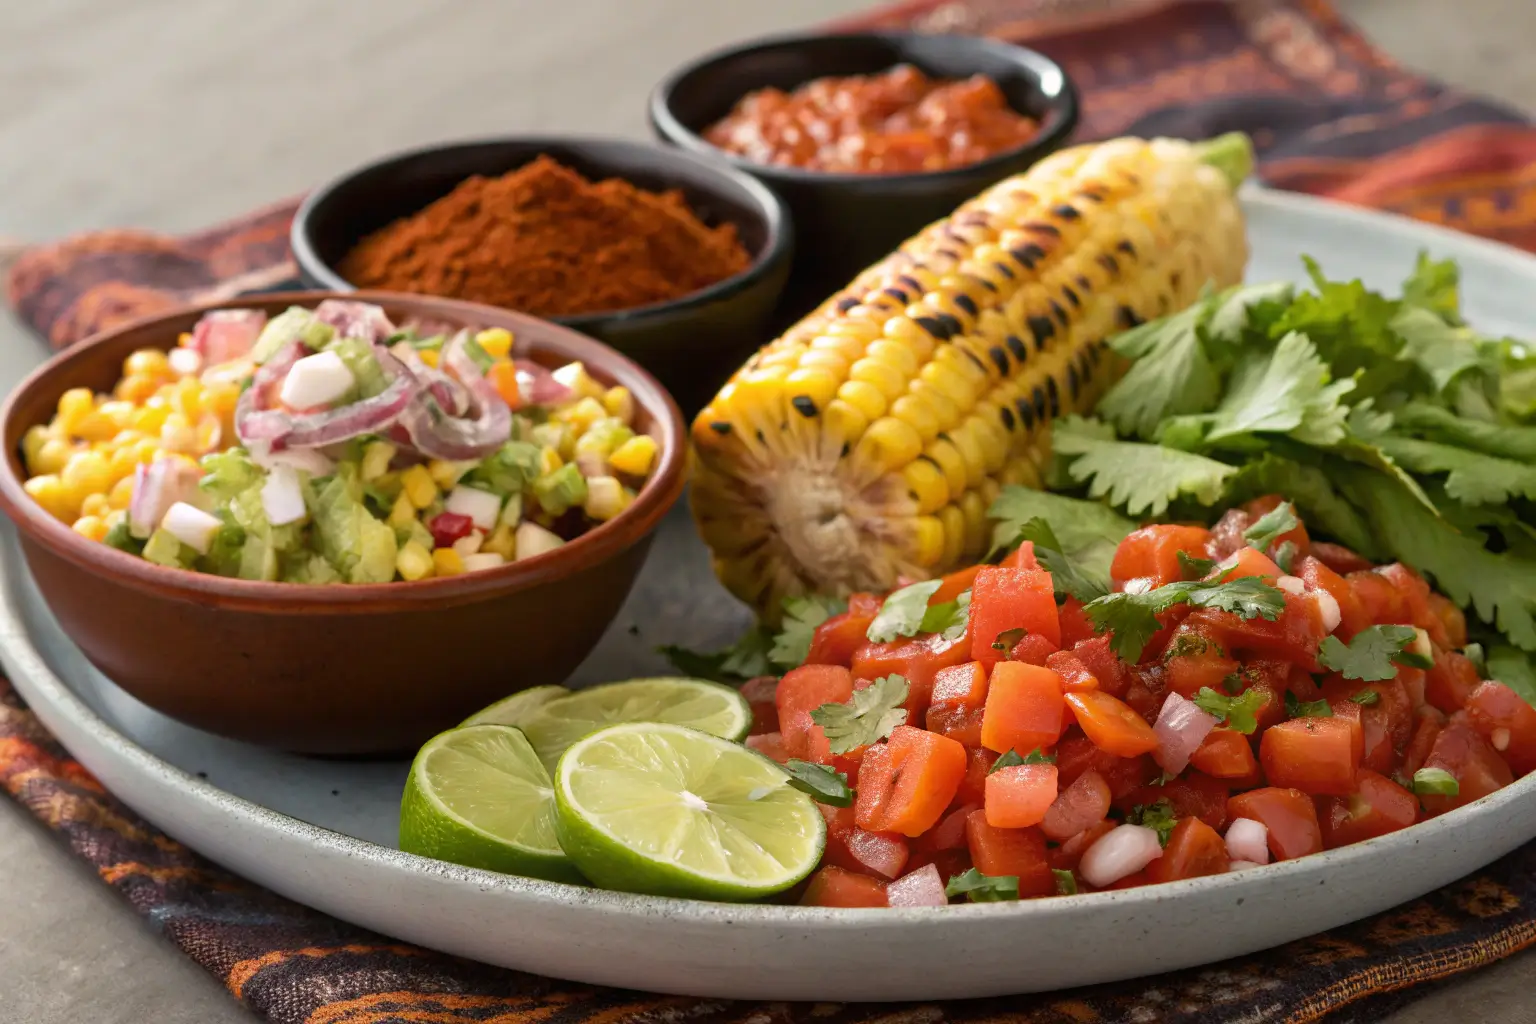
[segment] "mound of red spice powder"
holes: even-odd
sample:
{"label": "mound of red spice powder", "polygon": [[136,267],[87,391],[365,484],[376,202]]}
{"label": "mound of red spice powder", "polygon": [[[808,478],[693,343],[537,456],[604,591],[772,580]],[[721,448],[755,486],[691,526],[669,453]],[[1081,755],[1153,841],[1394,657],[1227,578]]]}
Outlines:
{"label": "mound of red spice powder", "polygon": [[594,183],[545,155],[500,178],[470,177],[443,198],[365,238],[341,263],[341,275],[358,287],[445,296],[509,308],[540,316],[566,316],[626,309],[681,298],[746,269],[752,260],[730,223],[710,228],[691,211],[680,191],[650,192],[618,177]]}

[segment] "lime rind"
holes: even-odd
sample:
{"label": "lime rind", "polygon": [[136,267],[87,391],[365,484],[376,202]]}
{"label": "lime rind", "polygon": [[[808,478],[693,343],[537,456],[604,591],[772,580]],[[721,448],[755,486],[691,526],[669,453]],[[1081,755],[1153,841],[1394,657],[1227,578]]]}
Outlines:
{"label": "lime rind", "polygon": [[483,724],[497,724],[517,727],[540,707],[552,700],[572,693],[566,687],[555,685],[545,685],[519,691],[477,712],[460,724],[460,728]]}
{"label": "lime rind", "polygon": [[563,848],[586,877],[602,887],[655,895],[729,901],[759,900],[791,888],[817,867],[825,845],[826,823],[812,798],[788,786],[788,776],[773,761],[730,741],[692,728],[654,723],[627,723],[603,729],[574,743],[561,759],[555,777],[558,834]]}
{"label": "lime rind", "polygon": [[421,748],[413,762],[402,798],[399,847],[407,852],[487,870],[576,883],[585,881],[559,845],[551,779],[521,731],[506,725],[485,724],[461,727],[436,736]]}
{"label": "lime rind", "polygon": [[547,702],[530,712],[520,724],[541,760],[552,773],[563,752],[579,739],[607,726],[625,723],[650,722],[691,727],[728,740],[741,741],[749,733],[752,720],[750,705],[735,689],[709,681],[680,677],[655,677],[611,683],[575,691]]}

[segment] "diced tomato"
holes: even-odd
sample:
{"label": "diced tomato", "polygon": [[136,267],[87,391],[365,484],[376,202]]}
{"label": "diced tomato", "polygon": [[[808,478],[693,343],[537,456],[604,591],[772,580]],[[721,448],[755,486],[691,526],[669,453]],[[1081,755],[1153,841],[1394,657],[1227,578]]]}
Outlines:
{"label": "diced tomato", "polygon": [[1178,821],[1171,833],[1161,856],[1147,867],[1146,873],[1150,882],[1167,882],[1223,873],[1228,870],[1229,860],[1224,840],[1215,828],[1196,817],[1187,817]]}
{"label": "diced tomato", "polygon": [[1446,722],[1445,716],[1435,708],[1426,706],[1418,708],[1414,730],[1410,741],[1403,753],[1401,771],[1405,777],[1410,777],[1423,766]]}
{"label": "diced tomato", "polygon": [[1227,803],[1232,788],[1226,780],[1216,779],[1197,771],[1189,771],[1184,776],[1169,781],[1162,786],[1145,785],[1116,801],[1117,806],[1127,811],[1138,805],[1149,805],[1166,798],[1177,817],[1196,817],[1217,830],[1224,828],[1227,820]]}
{"label": "diced tomato", "polygon": [[1260,742],[1260,758],[1266,779],[1275,787],[1297,789],[1313,795],[1347,795],[1353,792],[1360,759],[1357,746],[1358,724],[1341,719],[1306,717],[1280,723],[1265,731]]}
{"label": "diced tomato", "polygon": [[[851,860],[866,872],[892,880],[900,876],[908,860],[910,852],[907,841],[900,835],[889,832],[873,832],[855,827],[841,839]],[[845,863],[840,866],[851,867]]]}
{"label": "diced tomato", "polygon": [[1190,758],[1191,765],[1204,774],[1227,781],[1236,788],[1245,788],[1259,784],[1260,778],[1257,761],[1248,736],[1225,727],[1219,727],[1212,730]]}
{"label": "diced tomato", "polygon": [[1244,817],[1258,821],[1268,828],[1268,845],[1276,859],[1285,860],[1319,852],[1323,849],[1320,827],[1312,798],[1299,790],[1275,787],[1264,787],[1233,796],[1229,799],[1227,811],[1229,820]]}
{"label": "diced tomato", "polygon": [[1064,715],[1062,684],[1059,676],[1051,669],[1009,661],[996,664],[990,674],[981,737],[983,746],[1001,752],[1011,749],[1023,755],[1037,748],[1047,749],[1056,743],[1063,731]]}
{"label": "diced tomato", "polygon": [[967,836],[972,862],[982,874],[993,876],[1016,876],[1019,880],[1019,894],[1021,898],[1052,895],[1056,890],[1043,834],[1034,828],[1000,828],[989,824],[985,811],[975,811],[967,819]]}
{"label": "diced tomato", "polygon": [[1371,620],[1348,581],[1316,556],[1304,556],[1293,564],[1292,574],[1298,576],[1311,588],[1328,593],[1338,605],[1340,613],[1340,622],[1334,633],[1344,641],[1348,641],[1361,630],[1372,624]]}
{"label": "diced tomato", "polygon": [[1382,774],[1366,769],[1359,772],[1356,782],[1356,791],[1347,796],[1331,796],[1320,798],[1317,802],[1320,826],[1325,847],[1331,849],[1383,835],[1413,825],[1418,817],[1419,806],[1414,794]]}
{"label": "diced tomato", "polygon": [[1209,548],[1210,556],[1220,560],[1248,545],[1244,535],[1256,518],[1241,508],[1229,508],[1212,528],[1212,536]]}
{"label": "diced tomato", "polygon": [[1239,662],[1227,656],[1216,638],[1210,636],[1200,623],[1192,623],[1187,619],[1174,632],[1164,655],[1163,663],[1167,689],[1191,699],[1203,688],[1219,689],[1226,678],[1241,668]]}
{"label": "diced tomato", "polygon": [[1390,563],[1374,570],[1395,588],[1401,597],[1407,617],[1402,622],[1428,629],[1431,623],[1438,623],[1429,608],[1430,589],[1426,580],[1416,572],[1400,563]]}
{"label": "diced tomato", "polygon": [[1066,700],[1072,711],[1077,724],[1091,741],[1102,750],[1121,757],[1134,757],[1155,750],[1159,742],[1151,726],[1127,704],[1105,693],[1096,690],[1066,695]]}
{"label": "diced tomato", "polygon": [[748,701],[752,714],[751,734],[756,735],[777,732],[779,728],[776,701],[776,694],[779,678],[774,676],[761,676],[749,680],[742,685],[739,691],[744,699]]}
{"label": "diced tomato", "polygon": [[1185,575],[1178,558],[1179,553],[1203,559],[1212,534],[1202,527],[1173,525],[1150,525],[1132,532],[1117,547],[1111,566],[1111,580],[1116,590],[1122,590],[1127,582],[1133,579],[1147,579],[1155,587],[1184,579]]}
{"label": "diced tomato", "polygon": [[1211,577],[1227,580],[1249,577],[1256,577],[1274,580],[1285,574],[1275,562],[1263,553],[1247,544],[1219,563]]}
{"label": "diced tomato", "polygon": [[1083,602],[1074,597],[1069,597],[1058,609],[1058,617],[1060,624],[1063,647],[1071,647],[1079,643],[1090,640],[1099,635],[1084,609]]}
{"label": "diced tomato", "polygon": [[[1362,766],[1382,774],[1390,774],[1397,766],[1398,752],[1407,745],[1413,734],[1414,717],[1410,699],[1403,684],[1397,679],[1366,683],[1356,680],[1347,680],[1335,673],[1329,676],[1322,687],[1323,696],[1330,701],[1336,712],[1347,702],[1359,708],[1358,715],[1362,731]],[[1370,700],[1362,704],[1357,698]]]}
{"label": "diced tomato", "polygon": [[1175,631],[1189,616],[1193,610],[1189,605],[1180,603],[1156,615],[1160,627],[1144,647],[1141,658],[1141,665],[1159,661],[1163,655]]}
{"label": "diced tomato", "polygon": [[751,735],[746,738],[745,745],[780,764],[786,764],[791,757],[783,742],[782,735],[777,732],[770,732]]}
{"label": "diced tomato", "polygon": [[1438,815],[1472,802],[1512,783],[1513,775],[1507,763],[1486,743],[1469,722],[1452,720],[1439,734],[1423,767],[1443,769],[1456,777],[1459,791],[1453,796],[1422,793],[1420,797],[1424,808],[1430,815]]}
{"label": "diced tomato", "polygon": [[1516,774],[1522,776],[1536,769],[1536,710],[1509,687],[1496,681],[1488,681],[1480,684],[1467,700],[1466,709],[1469,720],[1494,750],[1500,754]]}
{"label": "diced tomato", "polygon": [[976,575],[984,567],[979,563],[948,574],[943,577],[939,588],[929,599],[929,605],[933,606],[956,600],[962,592],[971,589]]}
{"label": "diced tomato", "polygon": [[1076,692],[1086,690],[1095,690],[1099,688],[1098,680],[1077,655],[1070,651],[1058,651],[1047,658],[1047,667],[1056,672],[1060,678],[1065,692]]}
{"label": "diced tomato", "polygon": [[980,747],[967,750],[966,771],[956,795],[954,805],[972,804],[978,806],[983,803],[985,794],[985,780],[993,764],[1000,757],[999,753]]}
{"label": "diced tomato", "polygon": [[1082,773],[1068,786],[1061,790],[1041,822],[1041,830],[1048,838],[1058,841],[1065,840],[1104,819],[1111,808],[1112,794],[1107,783],[1099,773],[1090,769]]}
{"label": "diced tomato", "polygon": [[850,908],[888,906],[886,895],[886,884],[879,879],[849,871],[831,865],[820,868],[811,879],[801,899],[801,905],[810,906]]}
{"label": "diced tomato", "polygon": [[1346,577],[1365,615],[1375,624],[1406,624],[1409,620],[1409,615],[1404,597],[1390,581],[1374,569],[1349,572]]}
{"label": "diced tomato", "polygon": [[[1267,553],[1274,551],[1287,542],[1293,545],[1298,555],[1307,555],[1310,549],[1310,540],[1305,527],[1298,518],[1298,525],[1275,538]],[[1244,504],[1243,509],[1255,522],[1264,515],[1278,507],[1285,499],[1279,495],[1267,495],[1252,500]]]}
{"label": "diced tomato", "polygon": [[973,804],[965,804],[946,813],[939,823],[912,844],[913,853],[949,850],[965,847],[967,842],[966,820],[970,814],[980,808]]}
{"label": "diced tomato", "polygon": [[981,747],[982,728],[984,713],[982,709],[954,706],[943,706],[934,705],[929,708],[926,718],[926,726],[929,731],[948,737],[968,748]]}
{"label": "diced tomato", "polygon": [[932,687],[938,672],[945,668],[970,661],[969,650],[965,642],[944,641],[941,636],[932,635],[882,644],[866,644],[854,654],[851,665],[852,674],[859,688],[887,675],[898,674],[908,681],[909,693],[906,705],[909,721],[923,722],[931,697]]}
{"label": "diced tomato", "polygon": [[855,652],[867,643],[867,631],[884,603],[877,595],[862,592],[850,595],[847,612],[828,618],[815,629],[805,664],[850,665]]}
{"label": "diced tomato", "polygon": [[825,742],[821,728],[811,721],[810,712],[825,704],[847,702],[853,694],[853,678],[846,667],[826,665],[804,665],[787,673],[776,689],[775,701],[784,748],[790,756],[809,760],[811,752],[811,735],[813,731]]}
{"label": "diced tomato", "polygon": [[1030,570],[1037,570],[1041,568],[1036,557],[1032,541],[1023,541],[1020,546],[1008,554],[999,564],[1003,567],[1008,568]]}
{"label": "diced tomato", "polygon": [[968,634],[973,655],[989,667],[1001,660],[1003,653],[992,646],[1000,635],[1011,629],[1024,628],[1028,634],[1038,634],[1059,648],[1062,641],[1052,580],[1048,572],[997,567],[985,567],[978,572],[972,588]]}
{"label": "diced tomato", "polygon": [[1375,705],[1369,707],[1361,705],[1351,698],[1337,698],[1330,700],[1330,706],[1336,719],[1352,723],[1360,738],[1360,763],[1362,767],[1385,774],[1395,769],[1397,756],[1396,749],[1387,725],[1385,710]]}
{"label": "diced tomato", "polygon": [[1465,615],[1457,605],[1443,595],[1436,593],[1431,593],[1428,599],[1432,622],[1438,622],[1438,629],[1434,626],[1426,627],[1432,639],[1444,647],[1459,649],[1465,647],[1468,639]]}
{"label": "diced tomato", "polygon": [[1480,685],[1481,680],[1474,664],[1462,654],[1456,651],[1436,649],[1434,653],[1434,664],[1425,674],[1425,700],[1448,715],[1462,709],[1473,692]]}
{"label": "diced tomato", "polygon": [[1057,770],[1055,764],[1022,764],[996,769],[986,778],[984,808],[988,823],[999,828],[1022,828],[1037,825],[1043,820],[1058,795]]}
{"label": "diced tomato", "polygon": [[1353,572],[1369,569],[1372,565],[1369,561],[1344,546],[1328,542],[1311,541],[1309,554],[1318,559],[1337,574],[1343,576]]}
{"label": "diced tomato", "polygon": [[1044,637],[1038,634],[1026,634],[1012,647],[1008,654],[1008,660],[1040,666],[1046,665],[1050,655],[1057,651],[1057,647]]}
{"label": "diced tomato", "polygon": [[949,737],[968,747],[981,746],[981,726],[987,686],[987,675],[980,662],[973,661],[941,670],[936,677],[931,701],[926,718],[927,729]]}
{"label": "diced tomato", "polygon": [[1075,728],[1068,732],[1057,746],[1056,751],[1059,780],[1062,786],[1071,786],[1083,772],[1091,770],[1098,772],[1109,786],[1113,798],[1117,800],[1141,786],[1156,775],[1156,766],[1148,755],[1131,758],[1124,758],[1102,750]]}
{"label": "diced tomato", "polygon": [[889,831],[915,838],[935,825],[954,797],[966,772],[966,749],[956,741],[909,726],[898,726],[885,743],[874,745],[863,757],[855,806],[855,819],[861,828],[871,831]]}
{"label": "diced tomato", "polygon": [[1134,676],[1133,669],[1120,660],[1111,648],[1112,638],[1108,633],[1081,640],[1072,646],[1072,652],[1086,668],[1098,681],[1098,689],[1115,697],[1123,697]]}
{"label": "diced tomato", "polygon": [[1110,891],[1130,889],[1139,887],[1149,884],[1152,880],[1148,870],[1145,869],[1122,878],[1105,887],[1104,891]]}
{"label": "diced tomato", "polygon": [[1242,694],[1254,689],[1265,696],[1255,713],[1257,726],[1256,735],[1286,719],[1286,711],[1284,701],[1285,688],[1268,681],[1259,681],[1245,687]]}
{"label": "diced tomato", "polygon": [[1049,851],[1050,867],[1054,869],[1075,871],[1084,852],[1097,841],[1121,823],[1113,819],[1106,819],[1065,841],[1058,847]]}
{"label": "diced tomato", "polygon": [[1283,659],[1313,672],[1322,670],[1316,659],[1318,646],[1325,634],[1317,617],[1312,599],[1283,592],[1285,608],[1274,621],[1261,618],[1243,619],[1233,613],[1208,608],[1196,609],[1185,622],[1208,627],[1207,635],[1218,638],[1228,654],[1240,657],[1245,653],[1271,658]]}

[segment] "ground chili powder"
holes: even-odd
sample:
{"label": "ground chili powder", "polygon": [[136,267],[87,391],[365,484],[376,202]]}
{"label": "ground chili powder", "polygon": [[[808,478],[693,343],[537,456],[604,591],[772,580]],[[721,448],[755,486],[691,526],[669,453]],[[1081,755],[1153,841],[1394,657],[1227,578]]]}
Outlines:
{"label": "ground chili powder", "polygon": [[690,209],[679,191],[651,193],[617,177],[594,183],[545,155],[500,178],[472,177],[429,206],[366,237],[341,263],[341,274],[358,287],[447,296],[509,308],[541,316],[564,316],[625,309],[680,298],[746,269],[751,260],[731,223],[709,228]]}

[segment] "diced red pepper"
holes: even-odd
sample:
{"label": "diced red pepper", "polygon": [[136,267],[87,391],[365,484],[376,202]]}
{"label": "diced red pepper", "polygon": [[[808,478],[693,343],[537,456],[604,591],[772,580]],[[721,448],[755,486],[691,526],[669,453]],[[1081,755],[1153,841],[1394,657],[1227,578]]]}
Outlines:
{"label": "diced red pepper", "polygon": [[1211,578],[1230,580],[1248,577],[1256,577],[1274,580],[1285,574],[1273,560],[1253,547],[1245,545],[1219,563]]}
{"label": "diced red pepper", "polygon": [[985,566],[977,564],[943,576],[939,589],[928,599],[930,607],[956,600],[961,593],[972,588],[976,575]]}
{"label": "diced red pepper", "polygon": [[967,771],[967,750],[955,740],[909,726],[898,726],[886,742],[872,746],[864,756],[860,771],[854,818],[861,828],[871,831],[889,831],[914,838],[935,825],[954,798]]}
{"label": "diced red pepper", "polygon": [[931,701],[925,718],[928,730],[953,738],[967,747],[981,746],[981,731],[983,710],[987,691],[987,674],[980,662],[973,661],[943,669],[936,676]]}
{"label": "diced red pepper", "polygon": [[1067,694],[1066,698],[1078,725],[1092,742],[1103,750],[1121,757],[1133,757],[1155,750],[1159,743],[1157,736],[1148,722],[1123,702],[1098,690]]}
{"label": "diced red pepper", "polygon": [[1025,540],[1019,546],[1011,552],[999,563],[1003,567],[1008,568],[1030,570],[1037,570],[1041,568],[1035,555],[1033,542]]}
{"label": "diced red pepper", "polygon": [[969,650],[965,642],[945,641],[939,634],[882,644],[867,644],[855,653],[850,670],[861,688],[880,678],[894,674],[904,676],[910,688],[905,706],[910,722],[923,722],[931,697],[932,687],[938,672],[945,668],[970,661]]}
{"label": "diced red pepper", "polygon": [[1349,795],[1355,789],[1355,778],[1360,762],[1358,723],[1332,717],[1304,717],[1277,724],[1264,732],[1260,746],[1260,758],[1266,779],[1275,787],[1297,789],[1313,795]]}
{"label": "diced red pepper", "polygon": [[447,548],[470,534],[473,530],[473,522],[469,516],[451,512],[443,511],[434,516],[427,525],[429,532],[433,535],[434,545],[439,548]]}
{"label": "diced red pepper", "polygon": [[1236,788],[1247,788],[1258,785],[1261,778],[1249,736],[1225,727],[1218,727],[1211,731],[1198,749],[1191,755],[1190,762],[1193,767],[1211,777],[1227,780]]}
{"label": "diced red pepper", "polygon": [[1163,664],[1167,689],[1191,699],[1203,688],[1220,689],[1225,679],[1241,668],[1240,662],[1227,656],[1221,645],[1219,637],[1213,636],[1209,626],[1187,620],[1175,630],[1165,651]]}
{"label": "diced red pepper", "polygon": [[1037,748],[1047,749],[1056,743],[1063,731],[1065,713],[1061,678],[1051,669],[1006,660],[993,666],[990,674],[981,734],[982,744],[987,748],[1001,752],[1011,749],[1023,755]]}
{"label": "diced red pepper", "polygon": [[998,828],[1023,828],[1041,824],[1058,794],[1057,769],[1054,764],[1021,764],[994,770],[986,779],[984,809],[988,823]]}
{"label": "diced red pepper", "polygon": [[886,884],[879,879],[849,871],[835,866],[824,866],[812,877],[801,899],[801,905],[810,906],[851,908],[888,906],[886,895]]}
{"label": "diced red pepper", "polygon": [[853,694],[853,679],[847,668],[827,665],[805,665],[790,671],[777,686],[775,700],[784,747],[792,757],[810,759],[812,731],[824,741],[824,732],[811,721],[810,712],[826,704],[846,703]]}

